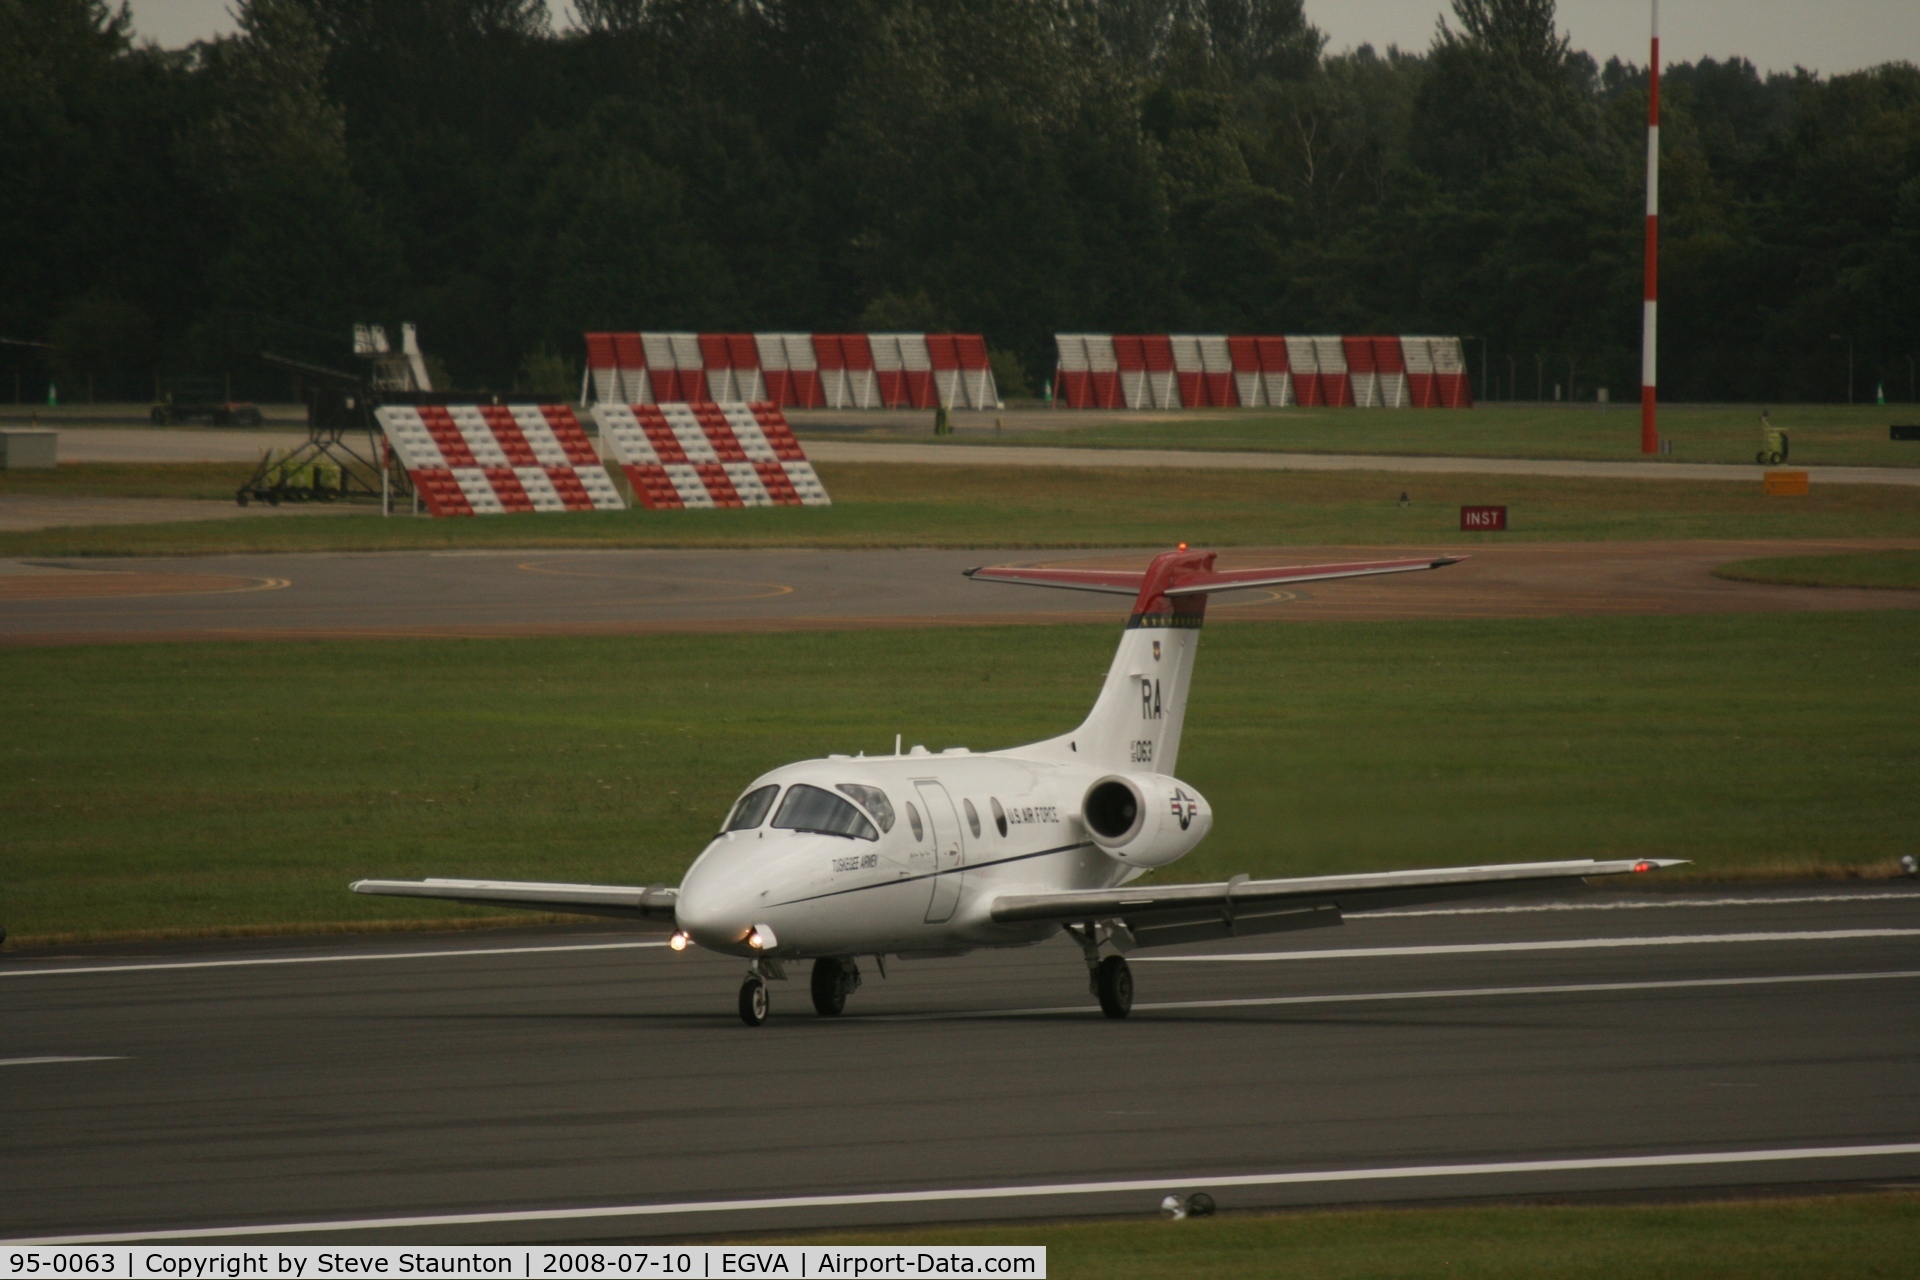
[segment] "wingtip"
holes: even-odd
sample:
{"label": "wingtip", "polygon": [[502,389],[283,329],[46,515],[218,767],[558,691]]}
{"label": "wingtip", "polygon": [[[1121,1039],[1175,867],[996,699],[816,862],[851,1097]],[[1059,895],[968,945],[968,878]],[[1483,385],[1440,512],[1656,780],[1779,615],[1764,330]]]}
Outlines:
{"label": "wingtip", "polygon": [[1459,556],[1442,556],[1430,561],[1429,568],[1439,568],[1459,563],[1469,557],[1463,555]]}
{"label": "wingtip", "polygon": [[964,577],[972,578],[977,574],[981,572],[984,566],[978,566],[961,570]]}

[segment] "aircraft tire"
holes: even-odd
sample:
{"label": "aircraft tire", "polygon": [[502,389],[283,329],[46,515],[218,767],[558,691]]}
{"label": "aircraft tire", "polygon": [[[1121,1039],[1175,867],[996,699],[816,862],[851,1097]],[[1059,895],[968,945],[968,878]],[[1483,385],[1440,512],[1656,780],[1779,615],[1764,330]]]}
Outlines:
{"label": "aircraft tire", "polygon": [[1113,955],[1102,960],[1097,971],[1098,994],[1102,1011],[1108,1018],[1123,1019],[1129,1015],[1133,1000],[1133,981],[1128,963],[1122,956]]}
{"label": "aircraft tire", "polygon": [[844,962],[836,958],[823,958],[815,960],[811,978],[811,996],[816,1012],[822,1016],[836,1016],[843,1013],[850,987],[845,976]]}
{"label": "aircraft tire", "polygon": [[740,989],[738,1005],[740,1017],[745,1024],[756,1028],[766,1020],[771,1005],[766,985],[759,976],[749,976]]}

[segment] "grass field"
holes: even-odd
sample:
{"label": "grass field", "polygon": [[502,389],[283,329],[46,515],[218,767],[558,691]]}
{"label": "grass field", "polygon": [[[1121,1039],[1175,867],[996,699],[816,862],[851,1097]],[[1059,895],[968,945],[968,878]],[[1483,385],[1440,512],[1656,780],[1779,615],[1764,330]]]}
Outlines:
{"label": "grass field", "polygon": [[[931,747],[1000,748],[1062,730],[1086,712],[1117,639],[1109,625],[764,635],[125,646],[11,650],[0,692],[0,920],[15,938],[486,916],[485,909],[373,901],[344,892],[354,876],[470,875],[627,883],[676,880],[745,782],[770,766],[834,751],[889,751],[895,731]],[[1167,878],[1196,879],[1587,856],[1679,856],[1707,875],[1887,869],[1919,829],[1920,635],[1904,612],[1374,624],[1221,624],[1206,634],[1179,772],[1215,804],[1216,832]]]}
{"label": "grass field", "polygon": [[251,463],[150,463],[128,464],[94,463],[64,463],[53,469],[0,469],[0,495],[210,499],[232,503],[237,489],[250,478],[255,468]]}
{"label": "grass field", "polygon": [[[1140,421],[1113,421],[1115,414],[1019,414],[1002,432],[993,430],[993,414],[965,414],[951,444],[1038,444],[1104,447],[1622,460],[1641,460],[1638,404],[1601,409],[1591,405],[1496,404],[1468,410],[1416,411],[1333,409],[1234,410],[1213,414],[1143,414]],[[1793,465],[1920,466],[1920,442],[1891,441],[1889,425],[1920,422],[1920,406],[1899,406],[1787,405],[1770,408],[1772,426],[1789,431]],[[1659,432],[1674,441],[1674,450],[1657,461],[1753,464],[1761,442],[1757,406],[1669,405],[1660,409]],[[804,425],[803,435],[872,439],[901,438],[932,443],[930,410],[924,426],[868,426],[855,414],[842,415],[848,429]]]}
{"label": "grass field", "polygon": [[1800,585],[1920,590],[1920,550],[1894,550],[1827,556],[1781,557],[1739,561],[1715,569],[1715,575],[1735,580]]}
{"label": "grass field", "polygon": [[1174,1222],[1151,1219],[853,1233],[792,1237],[795,1244],[1045,1245],[1052,1280],[1177,1276],[1185,1280],[1598,1280],[1669,1278],[1680,1280],[1890,1280],[1913,1276],[1920,1249],[1920,1195],[1888,1194],[1649,1206],[1503,1206],[1479,1208],[1348,1210],[1229,1216]]}
{"label": "grass field", "polygon": [[[1817,485],[1803,498],[1766,497],[1758,483],[1701,482],[1347,472],[1247,472],[837,464],[819,468],[835,500],[830,508],[768,508],[732,511],[631,511],[437,520],[355,513],[0,533],[0,556],[86,556],[468,547],[957,546],[990,548],[1203,545],[1470,543],[1507,537],[1562,540],[1920,536],[1920,494],[1902,487]],[[43,487],[29,491],[187,497],[227,481],[218,468],[62,468],[53,480],[16,480],[36,473],[0,473],[0,494],[16,483]],[[1507,504],[1510,534],[1461,533],[1457,524],[1461,504]]]}

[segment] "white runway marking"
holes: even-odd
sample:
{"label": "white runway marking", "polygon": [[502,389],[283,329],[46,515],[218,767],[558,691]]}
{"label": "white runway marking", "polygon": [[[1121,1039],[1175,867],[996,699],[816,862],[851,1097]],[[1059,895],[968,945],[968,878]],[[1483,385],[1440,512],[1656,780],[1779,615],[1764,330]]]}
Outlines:
{"label": "white runway marking", "polygon": [[1569,902],[1485,907],[1394,910],[1356,914],[1352,921],[1442,916],[1503,915],[1530,913],[1773,906],[1778,905],[1840,903],[1875,904],[1896,901],[1920,903],[1920,893],[1852,893],[1847,894],[1803,895],[1750,898],[1689,899],[1603,902],[1599,903]]}
{"label": "white runway marking", "polygon": [[0,1067],[9,1067],[47,1064],[123,1060],[125,1055],[88,1055],[84,1056],[47,1056],[0,1059]]}
{"label": "white runway marking", "polygon": [[263,957],[221,960],[102,965],[66,968],[0,969],[0,978],[223,968],[461,957],[598,951],[666,947],[666,941],[635,942],[433,950],[390,953],[350,954],[286,957]]}
{"label": "white runway marking", "polygon": [[[1134,1003],[1134,1012],[1144,1011],[1503,997],[1507,996],[1580,994],[1679,989],[1737,987],[1910,979],[1920,978],[1920,970],[1891,971],[1708,979],[1687,979],[1401,991]],[[846,1020],[909,1021],[1099,1014],[1097,1004],[1002,1010],[976,1010],[942,1013],[853,1015]]]}
{"label": "white runway marking", "polygon": [[1790,1148],[1748,1151],[1687,1152],[1628,1156],[1326,1170],[921,1190],[432,1215],[112,1233],[4,1240],[7,1245],[52,1245],[217,1238],[329,1232],[684,1215],[707,1213],[1051,1197],[1245,1187],[1540,1174],[1625,1169],[1672,1168],[1826,1160],[1865,1159],[1920,1155],[1920,1143]]}
{"label": "white runway marking", "polygon": [[1849,930],[1744,933],[1709,935],[1672,935],[1639,937],[1428,945],[1240,953],[1216,953],[1201,955],[1137,957],[1132,963],[1233,962],[1262,962],[1571,950],[1799,941],[1821,941],[1920,936],[1920,929],[1857,929]]}

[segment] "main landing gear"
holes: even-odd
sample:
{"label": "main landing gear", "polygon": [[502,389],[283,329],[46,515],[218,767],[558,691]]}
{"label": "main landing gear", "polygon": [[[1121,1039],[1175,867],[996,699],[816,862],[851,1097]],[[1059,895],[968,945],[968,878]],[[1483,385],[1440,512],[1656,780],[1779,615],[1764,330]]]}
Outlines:
{"label": "main landing gear", "polygon": [[[861,984],[861,975],[856,962],[850,957],[828,957],[815,960],[810,981],[812,1002],[819,1015],[831,1017],[843,1012],[847,999]],[[767,981],[784,979],[786,975],[781,962],[765,957],[755,959],[740,989],[738,1007],[741,1019],[747,1026],[760,1026],[766,1019],[771,1009]]]}
{"label": "main landing gear", "polygon": [[861,979],[857,963],[850,957],[823,957],[815,961],[811,978],[811,996],[816,1012],[823,1016],[835,1016],[843,1012],[847,998],[861,985]]}
{"label": "main landing gear", "polygon": [[1080,926],[1068,925],[1065,930],[1080,945],[1088,967],[1090,991],[1098,1000],[1105,1016],[1112,1019],[1124,1019],[1129,1015],[1133,1001],[1133,981],[1129,964],[1123,956],[1117,954],[1100,957],[1100,944],[1113,937],[1112,932],[1093,921]]}

